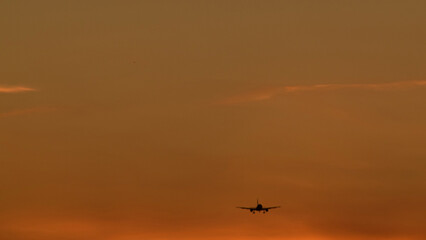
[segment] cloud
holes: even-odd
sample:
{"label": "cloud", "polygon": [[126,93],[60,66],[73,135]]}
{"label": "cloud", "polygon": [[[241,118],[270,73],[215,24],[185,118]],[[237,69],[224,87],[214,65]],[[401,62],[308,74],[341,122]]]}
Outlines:
{"label": "cloud", "polygon": [[36,89],[22,86],[0,86],[0,93],[18,93],[22,92],[37,91]]}
{"label": "cloud", "polygon": [[9,117],[25,115],[37,113],[42,113],[49,112],[57,110],[56,108],[52,107],[36,107],[32,108],[22,109],[10,111],[8,112],[0,113],[0,119]]}
{"label": "cloud", "polygon": [[425,80],[421,81],[414,81],[392,82],[388,83],[366,84],[326,84],[304,85],[286,86],[266,89],[260,90],[245,94],[237,95],[218,102],[219,104],[224,105],[230,105],[243,103],[250,102],[263,101],[281,95],[285,94],[298,92],[319,91],[333,91],[345,89],[375,90],[397,90],[422,86],[426,86],[426,81]]}

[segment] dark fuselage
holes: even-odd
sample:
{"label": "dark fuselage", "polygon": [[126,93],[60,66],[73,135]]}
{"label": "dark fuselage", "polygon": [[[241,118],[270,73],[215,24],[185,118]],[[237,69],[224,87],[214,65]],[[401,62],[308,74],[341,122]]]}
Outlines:
{"label": "dark fuselage", "polygon": [[249,210],[254,213],[254,211],[263,211],[264,213],[268,211],[268,208],[263,208],[262,204],[257,204],[256,208],[253,208]]}

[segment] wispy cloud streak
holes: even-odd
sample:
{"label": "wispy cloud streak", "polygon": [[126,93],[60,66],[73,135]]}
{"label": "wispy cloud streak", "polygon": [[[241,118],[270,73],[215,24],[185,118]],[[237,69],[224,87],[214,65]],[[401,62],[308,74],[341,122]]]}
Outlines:
{"label": "wispy cloud streak", "polygon": [[226,99],[217,103],[224,105],[230,105],[243,103],[250,102],[263,101],[281,95],[289,93],[301,92],[316,91],[332,91],[346,89],[374,90],[382,91],[387,90],[397,90],[416,87],[425,86],[426,88],[426,81],[406,81],[402,82],[379,83],[375,84],[326,84],[304,85],[287,86],[265,89],[249,93],[234,96]]}
{"label": "wispy cloud streak", "polygon": [[22,86],[0,86],[0,93],[17,93],[24,92],[37,91],[36,89]]}

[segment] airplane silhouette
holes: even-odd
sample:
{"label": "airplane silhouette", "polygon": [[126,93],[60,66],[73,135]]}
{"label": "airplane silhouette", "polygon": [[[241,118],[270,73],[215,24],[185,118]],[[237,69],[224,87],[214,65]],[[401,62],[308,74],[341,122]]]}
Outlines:
{"label": "airplane silhouette", "polygon": [[260,205],[257,199],[257,206],[255,207],[236,207],[238,208],[250,210],[254,215],[256,211],[263,212],[265,214],[270,209],[279,208],[280,206],[267,207],[263,207],[261,203]]}

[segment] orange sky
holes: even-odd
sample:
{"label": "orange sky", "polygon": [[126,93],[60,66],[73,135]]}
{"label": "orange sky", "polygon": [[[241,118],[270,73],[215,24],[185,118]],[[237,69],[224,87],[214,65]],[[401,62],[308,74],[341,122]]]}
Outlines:
{"label": "orange sky", "polygon": [[[141,239],[274,240],[417,240],[426,238],[426,110],[426,1],[312,1],[248,1],[244,0],[210,1],[114,1],[110,0],[72,1],[43,0],[37,1],[0,1],[0,239],[15,240],[137,240]],[[254,206],[257,197],[266,205],[281,205],[280,209],[254,216],[235,206]]]}

